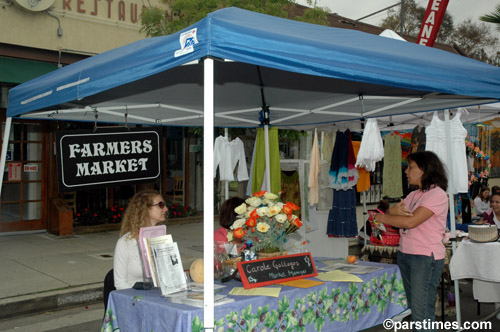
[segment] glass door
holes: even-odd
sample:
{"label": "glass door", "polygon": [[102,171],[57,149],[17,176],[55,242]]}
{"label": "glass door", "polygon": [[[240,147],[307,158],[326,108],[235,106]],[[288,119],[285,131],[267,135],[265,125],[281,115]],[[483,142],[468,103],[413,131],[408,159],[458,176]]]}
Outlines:
{"label": "glass door", "polygon": [[[13,121],[10,133],[3,181],[0,205],[0,232],[10,232],[46,229],[46,209],[47,193],[46,186],[45,147],[46,137],[43,124],[39,122]],[[2,139],[5,128],[5,121],[2,125]]]}

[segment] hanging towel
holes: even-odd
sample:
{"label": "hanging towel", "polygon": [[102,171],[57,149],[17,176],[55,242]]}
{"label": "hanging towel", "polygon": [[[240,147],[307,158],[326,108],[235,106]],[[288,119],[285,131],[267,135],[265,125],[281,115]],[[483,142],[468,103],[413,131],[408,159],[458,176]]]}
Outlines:
{"label": "hanging towel", "polygon": [[357,156],[356,166],[360,167],[364,167],[367,171],[372,172],[375,170],[376,162],[382,160],[384,156],[384,150],[382,138],[378,126],[376,118],[371,118],[367,120],[367,122],[363,134],[360,149]]}
{"label": "hanging towel", "polygon": [[264,190],[277,194],[281,189],[281,179],[280,156],[279,152],[278,127],[271,127],[268,132],[269,142],[270,172],[270,177],[271,188],[266,188],[264,177],[266,164],[265,161],[265,145],[264,128],[258,128],[255,147],[255,157],[252,178],[252,193]]}
{"label": "hanging towel", "polygon": [[317,204],[319,201],[319,184],[318,180],[320,171],[320,152],[318,144],[318,138],[317,129],[315,129],[315,134],[310,157],[309,170],[309,174],[308,183],[309,191],[308,198],[310,206]]}

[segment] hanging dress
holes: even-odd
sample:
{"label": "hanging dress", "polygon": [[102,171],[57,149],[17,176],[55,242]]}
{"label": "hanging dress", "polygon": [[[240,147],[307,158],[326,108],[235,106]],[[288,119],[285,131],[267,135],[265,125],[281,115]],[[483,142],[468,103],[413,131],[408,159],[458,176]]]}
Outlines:
{"label": "hanging dress", "polygon": [[402,161],[401,138],[399,135],[393,134],[389,134],[384,137],[385,141],[384,152],[385,150],[383,170],[383,190],[382,197],[399,198],[403,196],[402,183]]}
{"label": "hanging dress", "polygon": [[453,118],[449,120],[450,128],[450,144],[451,164],[448,165],[446,132],[445,127],[445,121],[440,119],[435,111],[431,122],[426,128],[426,150],[435,152],[445,166],[448,176],[448,180],[453,179],[453,194],[460,193],[464,193],[468,192],[468,176],[466,150],[465,139],[467,135],[467,131],[462,124],[460,118],[463,111],[460,108],[457,113]]}
{"label": "hanging dress", "polygon": [[330,237],[354,237],[358,235],[358,231],[356,213],[356,190],[354,187],[348,190],[334,190],[332,209],[329,212],[327,228],[327,235]]}
{"label": "hanging dress", "polygon": [[373,172],[376,166],[376,162],[381,160],[384,156],[384,149],[381,135],[378,126],[376,118],[371,118],[367,120],[366,125],[364,129],[360,147],[356,160],[356,166],[365,168],[369,172]]}

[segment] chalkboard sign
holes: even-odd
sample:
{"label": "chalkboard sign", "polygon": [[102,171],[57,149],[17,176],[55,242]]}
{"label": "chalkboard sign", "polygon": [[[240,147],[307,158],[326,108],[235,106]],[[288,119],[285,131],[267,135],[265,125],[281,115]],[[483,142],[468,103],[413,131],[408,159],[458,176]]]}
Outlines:
{"label": "chalkboard sign", "polygon": [[242,282],[245,289],[254,288],[286,281],[310,277],[317,276],[317,271],[310,253],[297,254],[247,261],[239,262],[237,265]]}

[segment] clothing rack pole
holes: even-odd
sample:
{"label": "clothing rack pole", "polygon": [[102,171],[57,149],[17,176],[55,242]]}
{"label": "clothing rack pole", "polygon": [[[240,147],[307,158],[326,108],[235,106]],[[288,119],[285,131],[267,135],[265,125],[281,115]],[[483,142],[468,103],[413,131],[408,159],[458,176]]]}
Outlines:
{"label": "clothing rack pole", "polygon": [[[445,125],[445,131],[447,151],[447,163],[450,167],[448,175],[448,185],[449,207],[451,233],[452,251],[452,256],[456,250],[456,229],[455,222],[454,195],[454,188],[452,163],[451,152],[451,134],[449,109],[444,111]],[[456,320],[459,326],[461,326],[460,297],[459,288],[459,284],[458,280],[454,280],[454,285],[456,304]]]}
{"label": "clothing rack pole", "polygon": [[[225,200],[229,199],[229,181],[224,181],[225,193]],[[224,128],[224,133],[225,137],[229,143],[228,128]]]}
{"label": "clothing rack pole", "polygon": [[268,133],[269,126],[266,124],[264,127],[265,148],[265,159],[266,167],[265,171],[266,189],[269,192],[271,192],[270,171],[270,163],[269,142],[269,131]]}
{"label": "clothing rack pole", "polygon": [[367,229],[366,218],[367,214],[366,201],[366,191],[363,191],[363,211],[364,229],[364,247],[366,247],[367,243]]}

